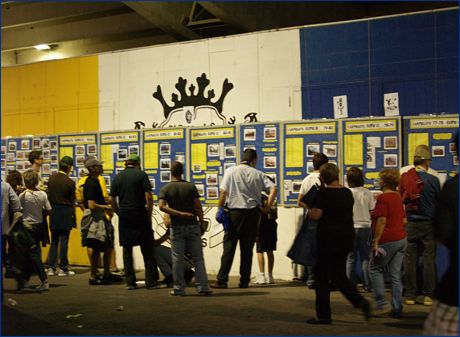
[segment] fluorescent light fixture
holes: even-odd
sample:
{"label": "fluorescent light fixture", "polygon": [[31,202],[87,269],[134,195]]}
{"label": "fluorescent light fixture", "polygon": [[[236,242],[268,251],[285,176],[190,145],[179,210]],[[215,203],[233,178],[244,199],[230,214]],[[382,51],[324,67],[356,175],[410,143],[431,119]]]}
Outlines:
{"label": "fluorescent light fixture", "polygon": [[51,48],[51,46],[47,44],[42,44],[34,46],[37,50],[50,50]]}

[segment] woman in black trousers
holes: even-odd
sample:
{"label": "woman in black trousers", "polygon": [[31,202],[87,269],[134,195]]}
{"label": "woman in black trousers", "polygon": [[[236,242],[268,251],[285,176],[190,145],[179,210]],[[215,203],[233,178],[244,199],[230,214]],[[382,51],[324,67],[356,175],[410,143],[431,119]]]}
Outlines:
{"label": "woman in black trousers", "polygon": [[308,215],[312,219],[318,221],[317,236],[317,253],[315,289],[316,297],[316,317],[306,321],[310,324],[331,324],[330,289],[331,281],[337,286],[341,292],[354,307],[362,310],[366,321],[370,316],[370,306],[368,301],[358,293],[356,287],[351,284],[346,275],[346,259],[348,254],[353,248],[354,237],[353,216],[353,206],[354,200],[350,190],[341,186],[338,181],[339,171],[335,164],[328,163],[322,165],[320,169],[320,177],[327,187],[318,191]]}

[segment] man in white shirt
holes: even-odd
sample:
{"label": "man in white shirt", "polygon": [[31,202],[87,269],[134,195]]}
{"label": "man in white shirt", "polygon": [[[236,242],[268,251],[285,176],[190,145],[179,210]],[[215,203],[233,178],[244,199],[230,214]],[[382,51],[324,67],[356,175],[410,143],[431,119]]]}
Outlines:
{"label": "man in white shirt", "polygon": [[[229,168],[225,173],[220,187],[221,189],[218,207],[223,207],[226,202],[230,212],[230,217],[232,221],[232,225],[225,234],[223,244],[223,253],[221,259],[221,265],[217,277],[217,282],[210,286],[214,288],[227,288],[228,277],[232,264],[238,240],[240,244],[241,255],[240,278],[239,288],[247,288],[249,284],[252,264],[253,250],[256,238],[258,224],[260,220],[260,212],[267,213],[270,209],[276,196],[277,189],[275,184],[262,172],[255,168],[257,161],[257,154],[255,150],[251,149],[246,149],[243,154],[242,161],[240,165]],[[263,190],[269,194],[266,208],[262,208],[261,194]]]}

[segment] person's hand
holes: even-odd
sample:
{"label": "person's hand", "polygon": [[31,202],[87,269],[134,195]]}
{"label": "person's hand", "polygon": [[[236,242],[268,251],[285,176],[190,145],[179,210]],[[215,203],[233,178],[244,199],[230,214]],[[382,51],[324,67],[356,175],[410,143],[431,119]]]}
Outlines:
{"label": "person's hand", "polygon": [[196,216],[196,215],[190,212],[182,212],[181,215],[182,217],[186,217],[191,218]]}
{"label": "person's hand", "polygon": [[265,207],[259,206],[259,209],[262,214],[264,214],[264,215],[269,213],[270,209],[271,208],[267,206]]}

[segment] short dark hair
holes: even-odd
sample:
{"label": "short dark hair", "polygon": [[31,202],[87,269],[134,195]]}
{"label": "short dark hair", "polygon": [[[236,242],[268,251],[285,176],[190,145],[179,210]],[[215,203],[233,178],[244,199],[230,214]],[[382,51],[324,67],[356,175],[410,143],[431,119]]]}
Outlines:
{"label": "short dark hair", "polygon": [[361,169],[357,167],[352,167],[347,170],[347,174],[346,177],[349,187],[359,187],[364,185],[364,178],[363,173]]}
{"label": "short dark hair", "polygon": [[136,160],[131,159],[127,159],[125,163],[125,166],[135,166],[139,165],[140,162]]}
{"label": "short dark hair", "polygon": [[176,161],[172,163],[171,170],[171,175],[175,177],[180,177],[184,172],[183,168],[183,164],[179,162]]}
{"label": "short dark hair", "polygon": [[59,163],[59,170],[62,171],[66,172],[68,170],[73,166],[71,164],[70,166],[67,162],[60,160]]}
{"label": "short dark hair", "polygon": [[28,158],[30,163],[33,164],[34,164],[35,160],[39,159],[42,155],[43,154],[41,150],[34,150],[30,152]]}
{"label": "short dark hair", "polygon": [[400,174],[398,170],[396,169],[382,169],[379,173],[379,177],[385,186],[395,191],[399,183],[400,178]]}
{"label": "short dark hair", "polygon": [[313,157],[313,164],[314,170],[319,170],[322,165],[326,163],[328,163],[328,158],[325,154],[321,153],[315,153]]}
{"label": "short dark hair", "polygon": [[22,174],[17,170],[12,170],[10,171],[9,171],[7,177],[6,175],[6,180],[12,187],[16,192],[16,187],[19,185],[23,185],[23,181]]}
{"label": "short dark hair", "polygon": [[242,156],[242,160],[243,162],[247,162],[249,163],[256,159],[257,159],[257,154],[256,150],[252,149],[248,148],[250,149],[245,149]]}
{"label": "short dark hair", "polygon": [[339,171],[338,167],[334,164],[330,163],[324,163],[320,168],[320,176],[322,180],[323,180],[325,184],[329,184],[339,178]]}

